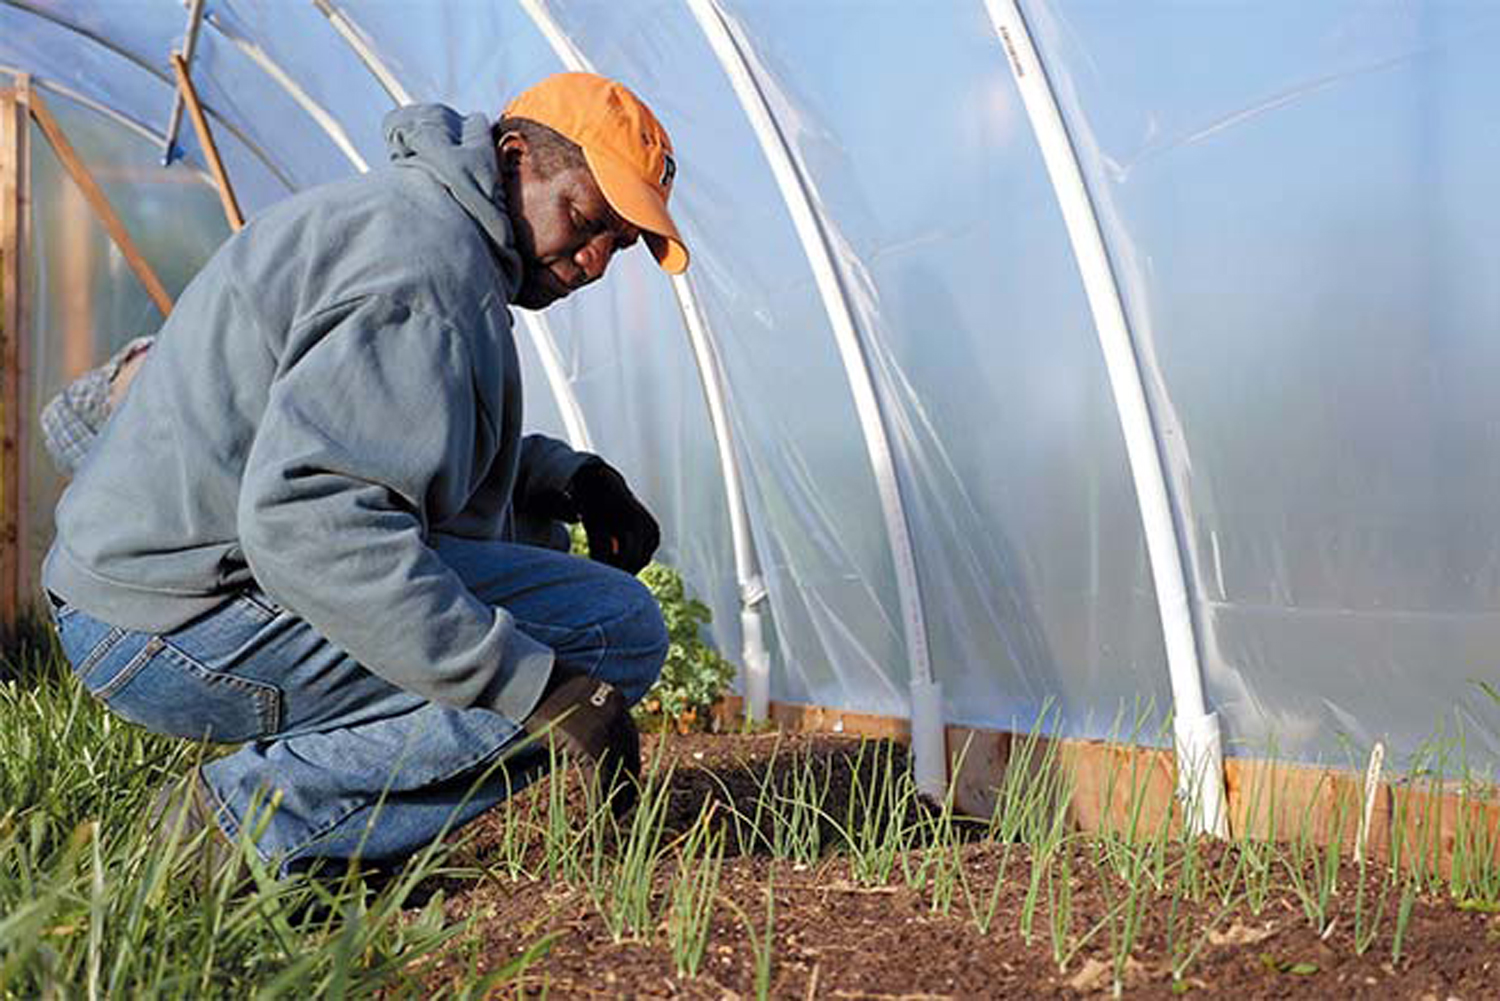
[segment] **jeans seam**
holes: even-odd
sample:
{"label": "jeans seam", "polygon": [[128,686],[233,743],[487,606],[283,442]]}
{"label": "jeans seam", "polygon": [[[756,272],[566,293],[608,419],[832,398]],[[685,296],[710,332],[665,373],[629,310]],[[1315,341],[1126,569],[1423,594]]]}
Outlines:
{"label": "jeans seam", "polygon": [[78,666],[75,672],[80,679],[87,684],[87,677],[104,657],[114,649],[125,636],[125,630],[115,627],[111,627],[104,637],[100,640],[85,658]]}
{"label": "jeans seam", "polygon": [[269,598],[263,600],[257,597],[252,592],[246,591],[238,595],[239,600],[250,605],[256,611],[265,616],[261,624],[265,625],[276,619],[284,611],[278,606],[273,608]]}
{"label": "jeans seam", "polygon": [[[580,658],[576,657],[570,658],[558,653],[556,648],[552,647],[555,655],[570,665],[593,676],[612,648],[606,627],[628,620],[634,613],[627,612],[612,619],[607,623],[589,622],[584,627],[571,630],[587,638],[584,645],[593,647],[595,651]],[[514,622],[518,630],[533,639],[545,643],[535,635],[540,631],[564,629],[568,627],[515,618]]]}
{"label": "jeans seam", "polygon": [[586,669],[591,676],[595,676],[599,667],[604,661],[609,649],[608,635],[599,623],[591,623],[590,630],[595,636],[595,646],[598,651],[592,662]]}
{"label": "jeans seam", "polygon": [[161,638],[153,636],[127,663],[123,669],[93,694],[102,701],[106,701],[118,693],[144,666],[162,647]]}

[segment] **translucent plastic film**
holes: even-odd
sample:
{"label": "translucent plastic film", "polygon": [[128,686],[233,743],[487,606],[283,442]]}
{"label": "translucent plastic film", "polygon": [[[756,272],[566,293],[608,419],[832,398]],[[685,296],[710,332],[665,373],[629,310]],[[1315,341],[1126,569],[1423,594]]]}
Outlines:
{"label": "translucent plastic film", "polygon": [[[681,3],[658,3],[624,8],[609,4],[548,5],[578,47],[603,70],[618,73],[649,98],[674,135],[680,175],[672,209],[694,254],[692,269],[708,319],[723,351],[733,413],[744,445],[750,506],[784,659],[773,675],[772,698],[905,715],[907,695],[896,599],[874,484],[834,343],[802,250],[755,138],[695,21]],[[727,528],[720,542],[728,559]]]}
{"label": "translucent plastic film", "polygon": [[[980,17],[938,17],[880,4],[865,16],[847,7],[799,11],[793,32],[782,8],[730,8],[752,45],[761,77],[837,242],[897,449],[916,542],[936,664],[955,718],[1010,723],[1029,719],[1048,696],[1060,698],[1078,726],[1106,727],[1118,706],[1166,692],[1157,634],[1122,456],[1083,304],[1028,136],[1016,124],[1005,74]],[[907,680],[888,547],[847,381],[797,239],[747,124],[706,44],[678,5],[663,3],[642,17],[604,5],[552,4],[550,9],[583,52],[661,98],[662,114],[679,134],[679,161],[687,175],[676,212],[695,251],[694,271],[726,360],[752,473],[752,504],[785,659],[772,696],[904,714]],[[891,115],[906,103],[917,116],[920,92],[943,108],[941,177],[916,144],[906,151],[890,141]],[[919,87],[867,64],[868,54],[899,38],[930,72]],[[999,286],[983,257],[995,240],[1029,250],[1027,267]],[[1001,510],[1029,518],[1000,529]],[[994,414],[1015,407],[1011,434]],[[1021,296],[1040,282],[1057,294]],[[999,441],[975,441],[976,423]],[[1096,601],[1098,594],[1120,595],[1124,604]],[[1075,559],[1082,538],[1095,548]]]}
{"label": "translucent plastic film", "polygon": [[[28,390],[34,415],[73,378],[102,363],[130,338],[156,332],[162,317],[39,130],[33,126],[30,140],[33,249],[28,261],[32,283]],[[158,148],[94,113],[56,96],[46,98],[55,118],[104,191],[129,233],[170,294],[175,296],[228,234],[215,191],[202,177],[181,167],[161,168]],[[33,582],[52,536],[52,510],[65,482],[45,449],[40,424],[32,423],[28,437],[28,558]]]}
{"label": "translucent plastic film", "polygon": [[[341,156],[326,134],[317,127],[267,68],[266,47],[277,48],[275,41],[252,42],[232,4],[208,4],[199,32],[190,73],[203,103],[214,111],[215,140],[224,132],[252,145],[274,164],[282,180],[297,188],[341,175]],[[118,45],[141,65],[161,75],[166,94],[140,113],[165,130],[172,105],[173,74],[169,54],[181,48],[187,21],[187,8],[174,4],[96,4],[66,15],[69,22],[81,24]],[[193,130],[184,116],[179,134],[179,145],[196,147]],[[338,51],[331,46],[327,62],[337,63]],[[298,79],[308,71],[299,65],[294,71]],[[348,85],[356,85],[360,80],[351,73]],[[235,45],[235,39],[246,39],[246,46]],[[261,56],[259,65],[251,54]]]}
{"label": "translucent plastic film", "polygon": [[[797,13],[796,30],[782,7],[747,4],[732,7],[763,66],[764,84],[810,179],[837,245],[893,442],[917,553],[936,675],[944,686],[952,721],[1028,726],[1049,699],[1056,701],[1070,732],[1104,733],[1119,711],[1169,703],[1155,612],[1128,472],[1098,350],[1055,205],[997,45],[980,11],[889,3]],[[870,55],[900,51],[901,73]]]}
{"label": "translucent plastic film", "polygon": [[1209,702],[1225,714],[1228,735],[1241,751],[1361,761],[1377,738],[1408,754],[1443,724],[1464,723],[1470,752],[1500,753],[1500,706],[1480,683],[1494,685],[1500,636],[1500,549],[1495,544],[1500,462],[1493,435],[1500,413],[1493,385],[1500,306],[1492,291],[1500,210],[1489,194],[1500,159],[1492,121],[1500,80],[1492,55],[1500,30],[1500,10],[1480,4],[1027,5],[1102,220],[1154,399],[1188,542]]}
{"label": "translucent plastic film", "polygon": [[[1209,708],[1221,711],[1233,752],[1351,761],[1384,739],[1398,763],[1441,725],[1462,724],[1470,753],[1500,757],[1500,457],[1496,395],[1500,205],[1490,194],[1499,173],[1500,9],[1489,3],[1021,1],[1100,223],[1142,371],[1178,528]],[[1171,702],[1157,607],[1115,406],[1060,209],[984,2],[717,0],[808,194],[873,381],[910,532],[933,666],[952,722],[1026,726],[1054,699],[1069,733],[1105,734],[1120,711],[1159,719]],[[538,0],[572,47],[645,97],[674,136],[679,171],[672,207],[693,255],[692,278],[723,362],[750,515],[776,625],[773,698],[900,716],[909,711],[910,658],[888,520],[826,301],[761,143],[685,0]],[[521,2],[223,0],[209,4],[194,69],[237,189],[251,213],[297,189],[383,161],[379,122],[392,99],[370,60],[412,97],[495,114],[517,90],[563,66]],[[721,473],[692,356],[667,281],[639,248],[615,261],[608,280],[549,313],[566,376],[601,451],[625,471],[664,523],[664,553],[714,609],[720,647],[737,653],[738,600]],[[119,3],[0,0],[0,69],[33,73],[174,292],[223,233],[190,127],[178,134],[192,167],[150,173],[173,97],[166,54],[181,43],[187,9],[175,0]],[[39,399],[156,317],[37,141],[35,391]],[[520,334],[531,427],[561,434],[561,416],[535,354]],[[109,120],[67,102],[66,93],[110,110]]]}
{"label": "translucent plastic film", "polygon": [[334,5],[362,31],[382,60],[416,101],[442,101],[462,110],[497,115],[509,97],[523,87],[560,68],[553,53],[515,0],[496,3],[437,3],[415,7],[407,0],[335,0]]}
{"label": "translucent plastic film", "polygon": [[[45,94],[70,93],[109,109],[131,124],[138,133],[163,141],[175,90],[168,55],[173,45],[180,45],[180,31],[186,15],[175,5],[74,5],[36,6],[41,13],[0,4],[0,66],[31,73]],[[214,108],[209,120],[228,172],[243,205],[250,211],[287,195],[293,180],[279,143],[257,144],[235,120],[219,114],[209,87],[203,98]],[[185,117],[179,135],[179,146],[190,151],[199,167],[204,163]],[[156,155],[159,161],[164,148],[158,145]],[[169,25],[177,25],[175,36]]]}

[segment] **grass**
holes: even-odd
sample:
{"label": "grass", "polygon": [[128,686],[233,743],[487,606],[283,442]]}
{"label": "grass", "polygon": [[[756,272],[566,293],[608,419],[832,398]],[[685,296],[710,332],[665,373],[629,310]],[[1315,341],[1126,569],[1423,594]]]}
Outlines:
{"label": "grass", "polygon": [[[203,748],[153,736],[106,713],[71,680],[41,631],[4,663],[0,694],[0,738],[8,752],[0,758],[0,997],[368,997],[380,991],[424,992],[412,965],[450,949],[468,930],[464,923],[443,920],[440,897],[417,910],[418,887],[448,872],[446,846],[436,843],[377,891],[358,872],[273,878],[246,843],[239,846],[253,879],[247,887],[233,883],[233,873],[221,870],[202,882],[203,838],[184,838],[180,822],[160,831],[145,820],[145,808],[157,786],[184,771]],[[474,984],[506,981],[536,959],[532,953]]]}
{"label": "grass", "polygon": [[[1137,964],[1145,915],[1164,913],[1167,966],[1184,989],[1213,936],[1288,890],[1311,928],[1327,934],[1341,921],[1358,953],[1386,949],[1393,964],[1404,962],[1417,901],[1441,894],[1463,908],[1500,913],[1500,844],[1482,806],[1493,799],[1493,784],[1467,768],[1462,730],[1433,741],[1391,788],[1389,858],[1345,858],[1345,836],[1361,826],[1362,795],[1331,791],[1333,808],[1319,814],[1290,800],[1272,768],[1239,797],[1245,808],[1227,845],[1184,834],[1180,801],[1158,816],[1146,812],[1150,776],[1134,754],[1111,755],[1116,768],[1102,778],[1103,804],[1125,804],[1119,823],[1086,835],[1077,830],[1075,765],[1045,733],[1058,724],[1050,709],[1014,740],[987,819],[961,816],[952,792],[938,805],[923,802],[897,749],[891,743],[861,742],[840,769],[829,756],[786,751],[779,737],[736,795],[723,777],[679,831],[668,821],[680,784],[661,744],[645,772],[638,809],[620,822],[595,788],[586,787],[582,805],[554,747],[548,780],[491,814],[483,864],[459,865],[464,845],[437,843],[379,886],[358,871],[274,879],[246,841],[240,847],[249,887],[218,873],[199,881],[204,845],[175,830],[152,830],[142,818],[153,790],[212,749],[152,736],[107,714],[73,683],[40,629],[0,669],[0,827],[0,998],[71,996],[478,996],[538,981],[527,970],[541,962],[552,939],[541,932],[524,955],[483,975],[474,918],[450,919],[436,885],[460,888],[478,879],[517,885],[544,878],[580,894],[615,942],[660,942],[680,978],[701,977],[720,913],[732,912],[750,945],[750,972],[757,997],[770,996],[777,964],[775,863],[803,869],[840,856],[855,887],[907,884],[938,914],[956,913],[984,937],[1007,915],[1028,940],[1041,939],[1061,973],[1087,949],[1108,959],[1108,986],[1120,996]],[[746,853],[771,859],[756,905],[733,900],[722,885],[726,857]],[[1119,726],[1123,745],[1152,741],[1140,708]],[[422,972],[441,960],[454,979],[436,991]],[[1100,909],[1085,913],[1077,895],[1085,885],[1098,891]],[[1290,822],[1279,842],[1254,837]],[[1019,909],[1003,909],[1009,888],[1022,896]]]}

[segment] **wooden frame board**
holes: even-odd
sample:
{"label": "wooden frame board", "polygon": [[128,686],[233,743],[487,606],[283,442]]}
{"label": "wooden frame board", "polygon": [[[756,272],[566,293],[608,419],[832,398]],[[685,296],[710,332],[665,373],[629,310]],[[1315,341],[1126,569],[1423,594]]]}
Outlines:
{"label": "wooden frame board", "polygon": [[173,52],[171,58],[179,94],[188,110],[200,145],[214,178],[226,219],[233,231],[237,231],[244,226],[244,218],[195,87],[192,82],[188,65],[182,53]]}
{"label": "wooden frame board", "polygon": [[40,96],[34,94],[30,103],[31,113],[58,159],[80,190],[133,272],[165,318],[174,306],[172,299],[135,243],[105,194],[52,115],[46,103]]}
{"label": "wooden frame board", "polygon": [[27,358],[29,347],[29,291],[25,273],[29,220],[29,80],[21,75],[14,86],[0,89],[0,388],[0,507],[0,627],[13,627],[20,612],[24,592],[23,579],[28,562],[26,497],[27,463]]}

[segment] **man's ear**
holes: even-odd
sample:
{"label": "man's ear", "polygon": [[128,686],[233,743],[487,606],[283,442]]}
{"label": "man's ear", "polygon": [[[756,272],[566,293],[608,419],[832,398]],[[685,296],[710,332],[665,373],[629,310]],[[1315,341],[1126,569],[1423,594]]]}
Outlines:
{"label": "man's ear", "polygon": [[500,136],[497,146],[498,156],[502,170],[506,172],[513,172],[518,168],[522,160],[529,155],[529,145],[524,135],[517,131],[507,131]]}

